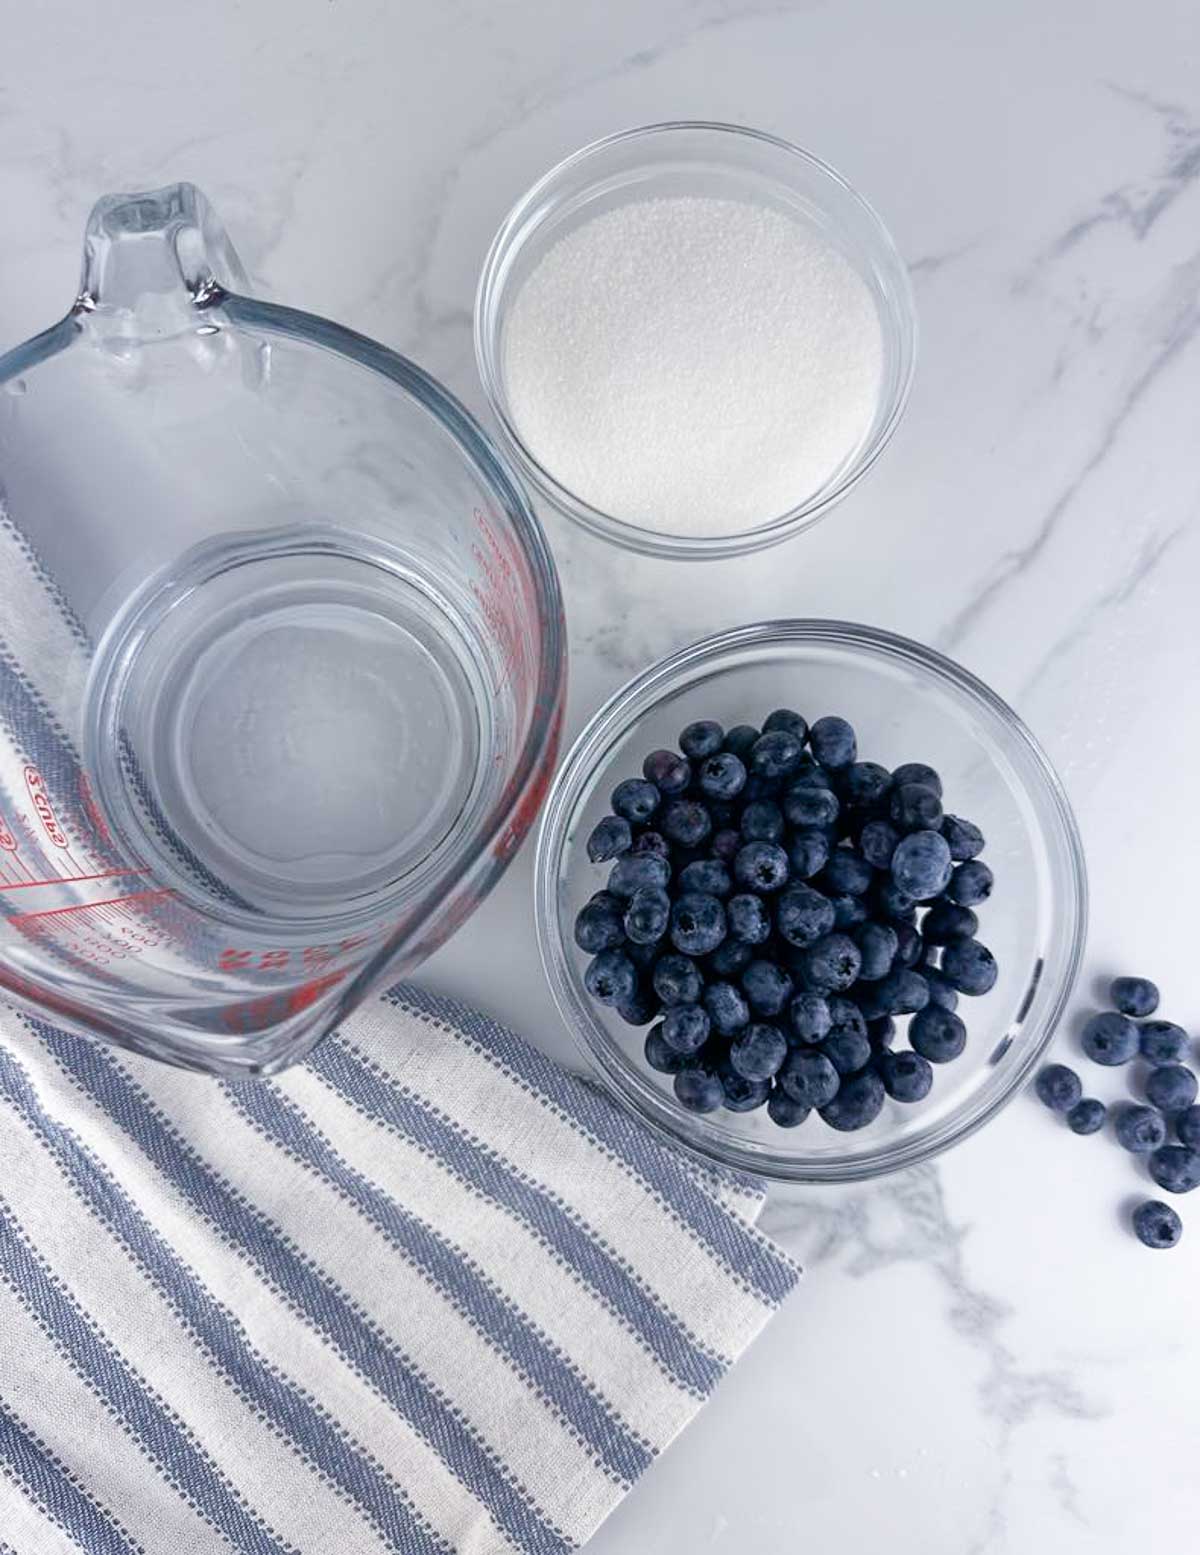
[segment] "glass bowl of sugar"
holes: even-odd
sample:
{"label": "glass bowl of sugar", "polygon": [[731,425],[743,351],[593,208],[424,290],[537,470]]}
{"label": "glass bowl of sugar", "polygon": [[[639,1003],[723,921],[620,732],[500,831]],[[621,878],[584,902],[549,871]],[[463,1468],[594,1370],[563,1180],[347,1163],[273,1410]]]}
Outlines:
{"label": "glass bowl of sugar", "polygon": [[721,123],[673,122],[625,131],[588,145],[552,169],[512,209],[494,239],[481,275],[474,314],[479,373],[502,436],[530,482],[552,505],[596,534],[640,552],[683,558],[723,557],[771,546],[814,523],[848,492],[878,458],[903,414],[914,372],[917,326],[908,272],[879,216],[837,172],[800,148],[765,133]]}

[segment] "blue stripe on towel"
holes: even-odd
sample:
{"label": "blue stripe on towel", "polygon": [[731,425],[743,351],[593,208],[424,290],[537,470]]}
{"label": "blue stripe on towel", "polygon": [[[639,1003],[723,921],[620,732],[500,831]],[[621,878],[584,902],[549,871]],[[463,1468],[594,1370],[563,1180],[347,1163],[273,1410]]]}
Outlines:
{"label": "blue stripe on towel", "polygon": [[129,1537],[108,1511],[81,1490],[45,1443],[28,1430],[12,1410],[0,1398],[0,1463],[13,1480],[22,1485],[28,1498],[37,1504],[51,1521],[66,1533],[86,1555],[146,1555],[145,1551]]}
{"label": "blue stripe on towel", "polygon": [[[241,1401],[347,1502],[359,1508],[395,1555],[453,1555],[448,1546],[430,1530],[399,1485],[385,1472],[365,1445],[357,1442],[289,1378],[277,1371],[253,1346],[243,1325],[215,1298],[191,1268],[173,1251],[98,1158],[45,1111],[23,1067],[0,1045],[0,1091],[53,1154],[75,1194],[120,1243],[173,1310],[180,1323],[197,1339],[218,1374],[224,1377]],[[40,1022],[27,1022],[47,1044],[60,1033]]]}
{"label": "blue stripe on towel", "polygon": [[292,1547],[282,1544],[246,1506],[189,1432],[107,1341],[103,1340],[89,1318],[65,1292],[23,1236],[8,1205],[0,1195],[0,1274],[87,1386],[121,1422],[140,1449],[196,1512],[244,1555],[294,1555]]}
{"label": "blue stripe on towel", "polygon": [[262,1081],[225,1086],[232,1101],[265,1137],[334,1188],[389,1239],[472,1324],[492,1348],[507,1358],[519,1375],[549,1404],[600,1465],[620,1482],[629,1484],[650,1464],[653,1455],[646,1444],[637,1439],[587,1383],[565,1355],[496,1287],[471,1259],[346,1162],[299,1106]]}
{"label": "blue stripe on towel", "polygon": [[94,1045],[47,1026],[39,1032],[63,1067],[127,1134],[226,1243],[257,1268],[296,1313],[337,1348],[344,1358],[422,1437],[466,1488],[486,1505],[513,1542],[537,1555],[564,1555],[571,1547],[562,1534],[548,1523],[497,1456],[389,1337],[359,1312],[345,1292],[307,1259],[268,1217],[248,1204],[179,1134],[112,1057]]}
{"label": "blue stripe on towel", "polygon": [[681,1386],[699,1396],[707,1394],[725,1371],[722,1361],[704,1349],[614,1254],[597,1243],[563,1205],[545,1191],[514,1172],[499,1154],[458,1130],[447,1119],[407,1095],[393,1082],[385,1082],[369,1063],[336,1034],[326,1039],[309,1057],[309,1066],[362,1113],[405,1135],[475,1189],[528,1225],[563,1265],[592,1290]]}

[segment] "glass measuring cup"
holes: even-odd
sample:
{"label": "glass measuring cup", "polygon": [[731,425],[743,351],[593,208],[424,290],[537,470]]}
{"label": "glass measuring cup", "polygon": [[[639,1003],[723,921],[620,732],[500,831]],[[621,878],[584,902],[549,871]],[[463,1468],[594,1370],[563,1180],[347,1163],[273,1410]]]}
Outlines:
{"label": "glass measuring cup", "polygon": [[502,871],[535,815],[553,764],[562,711],[566,651],[557,579],[540,527],[509,469],[467,413],[424,372],[386,348],[320,318],[250,298],[238,259],[201,193],[184,185],[100,200],[87,223],[82,291],[66,319],[0,359],[0,992],[28,1011],[170,1060],[218,1073],[274,1070],[297,1059],[378,983],[410,969],[457,928]]}

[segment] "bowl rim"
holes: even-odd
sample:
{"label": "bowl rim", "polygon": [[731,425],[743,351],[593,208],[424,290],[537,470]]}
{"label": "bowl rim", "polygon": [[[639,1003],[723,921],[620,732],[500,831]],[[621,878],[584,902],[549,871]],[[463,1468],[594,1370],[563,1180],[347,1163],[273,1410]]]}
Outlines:
{"label": "bowl rim", "polygon": [[[907,407],[915,374],[919,342],[918,320],[909,271],[885,223],[870,202],[837,170],[804,147],[768,132],[727,122],[696,119],[661,121],[620,130],[589,142],[556,163],[527,189],[510,208],[491,242],[480,273],[473,310],[474,348],[478,375],[504,445],[533,487],[564,515],[605,540],[639,553],[687,560],[712,559],[757,552],[814,526],[867,475],[891,440]],[[893,311],[908,353],[886,417],[877,433],[831,487],[753,529],[714,536],[676,535],[640,526],[606,513],[577,496],[542,465],[524,441],[510,413],[500,365],[500,341],[504,297],[511,260],[529,238],[528,215],[585,162],[619,145],[681,132],[708,133],[756,142],[800,160],[857,204],[873,228],[881,250],[893,266],[897,289]]]}
{"label": "bowl rim", "polygon": [[[1025,1084],[1052,1039],[1077,984],[1086,945],[1089,901],[1085,857],[1079,828],[1062,781],[1040,744],[1014,710],[976,675],[936,650],[887,630],[835,619],[797,618],[757,622],[711,634],[651,664],[610,696],[573,741],[556,775],[540,822],[535,859],[535,922],[543,966],[557,1008],[587,1064],[618,1103],[667,1140],[704,1161],[770,1181],[797,1183],[842,1183],[864,1181],[928,1161],[974,1134],[997,1115]],[[863,650],[915,666],[962,691],[999,717],[1030,758],[1060,829],[1075,919],[1069,949],[1041,1029],[1002,1090],[985,1105],[932,1138],[884,1145],[868,1156],[842,1161],[793,1159],[753,1146],[684,1131],[686,1120],[651,1077],[637,1072],[606,1038],[592,1042],[588,1033],[599,1028],[577,985],[558,911],[558,885],[570,818],[595,765],[597,749],[631,728],[630,706],[652,694],[651,706],[675,686],[682,672],[734,651],[744,652],[783,642],[829,644]]]}

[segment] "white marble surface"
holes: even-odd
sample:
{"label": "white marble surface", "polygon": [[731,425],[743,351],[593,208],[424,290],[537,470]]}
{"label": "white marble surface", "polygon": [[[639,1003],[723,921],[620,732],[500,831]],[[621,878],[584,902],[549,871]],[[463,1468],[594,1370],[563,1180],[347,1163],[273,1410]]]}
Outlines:
{"label": "white marble surface", "polygon": [[[629,559],[549,520],[567,591],[574,655],[571,725],[647,660],[710,629],[769,614],[838,614],[898,629],[952,652],[1017,705],[1060,765],[1086,834],[1095,899],[1088,982],[1119,964],[1158,976],[1175,1019],[1200,1027],[1190,886],[1200,845],[1196,782],[1200,540],[1200,17],[1193,0],[1016,0],[1016,4],[865,0],[620,0],[572,7],[535,0],[256,0],[0,3],[0,341],[15,342],[60,314],[75,289],[80,226],[95,194],[188,176],[207,190],[263,290],[335,317],[414,355],[478,408],[468,323],[474,282],[489,236],[510,202],[548,163],[596,134],[643,121],[692,115],[750,122],[812,146],[877,202],[912,265],[924,334],[917,384],[906,422],[874,476],[816,532],[756,559],[698,570]],[[1194,1544],[1200,1513],[1200,1207],[1176,1253],[1151,1256],[1121,1230],[1121,1209],[1139,1184],[1130,1163],[1104,1142],[1073,1140],[1025,1098],[936,1167],[861,1189],[778,1196],[767,1221],[810,1268],[804,1287],[708,1408],[594,1540],[595,1554],[877,1549],[908,1555],[1107,1555]],[[533,950],[528,848],[494,897],[424,975],[566,1053]]]}

